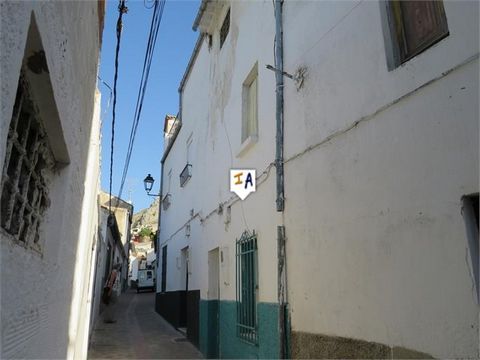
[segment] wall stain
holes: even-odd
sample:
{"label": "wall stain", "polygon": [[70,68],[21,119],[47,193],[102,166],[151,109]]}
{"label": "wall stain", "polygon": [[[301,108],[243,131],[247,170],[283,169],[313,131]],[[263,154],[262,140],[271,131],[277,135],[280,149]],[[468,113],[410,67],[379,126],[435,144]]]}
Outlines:
{"label": "wall stain", "polygon": [[292,349],[291,357],[296,358],[309,359],[313,358],[320,359],[433,359],[431,355],[418,351],[396,346],[391,346],[379,343],[344,337],[308,333],[304,332],[292,331],[291,337]]}
{"label": "wall stain", "polygon": [[236,47],[238,38],[239,30],[234,17],[231,17],[230,30],[223,47],[219,49],[219,41],[218,36],[213,47],[215,50],[211,52],[210,71],[210,112],[211,116],[210,121],[210,139],[215,140],[217,121],[226,121],[224,111],[231,96],[233,72],[232,69],[235,69],[236,55]]}

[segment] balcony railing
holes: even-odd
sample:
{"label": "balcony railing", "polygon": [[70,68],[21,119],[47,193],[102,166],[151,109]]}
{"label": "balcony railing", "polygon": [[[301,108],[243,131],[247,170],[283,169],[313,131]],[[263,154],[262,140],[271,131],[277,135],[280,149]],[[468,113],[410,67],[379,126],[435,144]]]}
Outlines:
{"label": "balcony railing", "polygon": [[192,169],[191,171],[192,166],[191,164],[187,164],[180,174],[180,186],[183,187],[191,177],[192,175]]}

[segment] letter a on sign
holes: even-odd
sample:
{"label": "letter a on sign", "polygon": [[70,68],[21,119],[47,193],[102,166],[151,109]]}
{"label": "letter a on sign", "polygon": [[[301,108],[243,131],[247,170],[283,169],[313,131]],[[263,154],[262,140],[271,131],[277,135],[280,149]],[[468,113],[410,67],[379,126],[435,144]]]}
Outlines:
{"label": "letter a on sign", "polygon": [[231,191],[238,195],[241,200],[243,200],[252,192],[256,191],[256,171],[252,169],[230,169],[230,191]]}

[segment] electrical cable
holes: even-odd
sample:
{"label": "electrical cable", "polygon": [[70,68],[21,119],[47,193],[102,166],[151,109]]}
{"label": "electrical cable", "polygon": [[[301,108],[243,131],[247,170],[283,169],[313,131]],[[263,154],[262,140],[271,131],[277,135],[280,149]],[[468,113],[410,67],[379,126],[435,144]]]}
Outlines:
{"label": "electrical cable", "polygon": [[150,70],[161,21],[165,4],[165,0],[154,0],[153,12],[146,50],[144,60],[141,79],[137,97],[137,101],[131,130],[123,172],[116,207],[118,207],[118,204],[123,192],[124,185],[128,171],[136,134],[138,127],[142,110],[144,98],[148,82]]}
{"label": "electrical cable", "polygon": [[127,173],[133,148],[134,141],[140,118],[147,83],[155,44],[157,36],[164,5],[164,1],[159,4],[158,0],[155,3],[154,15],[152,16],[152,20],[148,43],[144,61],[144,69],[143,67],[141,82],[138,94],[136,108],[130,136],[129,145],[125,162],[124,170],[122,176],[122,180],[119,193],[119,198],[123,192],[123,188]]}
{"label": "electrical cable", "polygon": [[119,55],[120,47],[121,34],[123,25],[122,22],[123,13],[127,13],[128,9],[125,5],[125,0],[119,0],[118,10],[119,12],[119,18],[118,16],[116,31],[117,41],[115,53],[115,67],[114,74],[113,97],[112,124],[111,135],[110,163],[109,186],[109,213],[111,213],[112,193],[113,171],[114,140],[115,134],[115,118],[116,114],[117,88]]}

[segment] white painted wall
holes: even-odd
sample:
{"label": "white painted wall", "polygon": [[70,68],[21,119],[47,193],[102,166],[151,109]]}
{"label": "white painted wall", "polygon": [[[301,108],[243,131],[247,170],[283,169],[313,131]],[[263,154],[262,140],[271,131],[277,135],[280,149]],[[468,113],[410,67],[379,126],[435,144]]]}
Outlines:
{"label": "white painted wall", "polygon": [[97,239],[95,251],[96,251],[95,274],[95,286],[93,296],[93,303],[91,313],[90,330],[92,330],[99,318],[101,307],[102,309],[101,300],[103,288],[106,282],[105,270],[107,263],[107,254],[108,247],[107,230],[106,226],[101,227],[101,224],[105,224],[107,215],[99,209],[98,213],[99,219],[99,226],[97,232]]}
{"label": "white painted wall", "polygon": [[[85,263],[79,266],[79,261],[88,261],[88,252],[94,237],[80,238],[82,208],[90,205],[89,194],[95,191],[95,177],[92,184],[86,183],[87,161],[92,148],[89,144],[94,135],[91,121],[99,121],[93,115],[99,48],[99,18],[97,2],[2,2],[0,4],[0,79],[1,87],[0,128],[0,164],[3,169],[8,129],[10,122],[30,21],[34,16],[46,56],[55,101],[70,162],[66,167],[58,170],[50,189],[51,205],[47,212],[44,227],[45,246],[42,257],[16,244],[4,232],[0,232],[1,290],[1,324],[2,328],[0,357],[64,358],[82,356],[84,348],[85,325],[80,322],[75,325],[77,314],[72,315],[72,310],[78,307],[77,297],[84,299],[85,293],[77,292],[79,283],[74,276],[74,270],[80,268],[87,281],[89,268]],[[98,165],[98,158],[92,160],[92,172]],[[86,247],[79,253],[80,242]],[[80,335],[77,344],[73,333]]]}
{"label": "white painted wall", "polygon": [[131,275],[129,280],[132,281],[136,281],[138,278],[138,270],[139,260],[134,256],[130,256],[130,261],[129,263]]}
{"label": "white painted wall", "polygon": [[[288,300],[290,304],[292,330],[360,339],[422,351],[436,357],[478,357],[479,309],[472,282],[465,229],[461,212],[461,195],[479,192],[478,30],[478,2],[447,1],[444,6],[451,35],[393,71],[388,71],[380,7],[377,1],[297,1],[284,3],[284,70],[294,74],[302,65],[308,69],[303,88],[298,91],[291,80],[285,77],[285,185],[286,207],[283,219],[275,212],[275,169],[246,201],[232,203],[230,224],[226,225],[227,209],[220,215],[210,212],[231,196],[228,187],[228,170],[232,167],[254,167],[259,175],[275,158],[275,99],[274,74],[264,66],[273,63],[274,19],[272,1],[232,2],[230,32],[223,48],[219,51],[218,29],[214,36],[212,50],[204,42],[185,85],[182,100],[182,128],[164,164],[164,174],[173,173],[170,190],[164,175],[162,194],[171,193],[171,206],[161,212],[160,246],[168,245],[167,291],[183,289],[183,279],[178,260],[182,248],[190,246],[191,288],[200,289],[202,298],[208,298],[208,251],[220,246],[225,259],[220,268],[220,299],[235,300],[235,241],[247,226],[258,231],[259,261],[259,300],[275,302],[277,298],[276,226],[285,222],[287,238]],[[237,157],[241,133],[241,91],[243,81],[258,60],[259,141],[241,157]],[[178,177],[186,163],[186,141],[191,135],[193,139],[192,179],[181,189]],[[187,222],[191,228],[189,237],[184,233]],[[221,13],[216,24],[217,30],[224,18]]]}
{"label": "white painted wall", "polygon": [[[131,235],[131,222],[134,206],[123,200],[119,200],[115,197],[112,197],[112,210],[115,216],[120,236],[120,244],[116,244],[115,249],[112,266],[118,261],[122,263],[121,276],[122,289],[126,289],[128,280],[129,257],[129,251]],[[104,214],[108,214],[108,210],[110,202],[110,198],[108,193],[100,190],[99,199],[99,203],[103,210]],[[124,258],[121,248],[123,248],[124,254],[126,254],[126,258]],[[105,222],[101,226],[107,226],[106,219],[105,217]]]}
{"label": "white painted wall", "polygon": [[[479,191],[478,32],[478,2],[446,1],[445,6],[450,36],[390,73],[387,69],[379,3],[374,1],[354,2],[285,2],[285,70],[293,74],[299,66],[307,66],[308,72],[305,87],[298,92],[291,81],[285,80],[285,160],[360,120],[368,118],[352,129],[285,165],[286,218],[289,296],[293,330],[357,338],[419,350],[437,357],[478,357],[478,307],[473,287],[465,231],[461,210],[461,196]],[[465,65],[460,65],[476,55],[476,59]]]}
{"label": "white painted wall", "polygon": [[[234,167],[256,168],[259,175],[273,160],[275,146],[273,129],[274,123],[274,74],[264,66],[273,63],[273,31],[274,27],[272,6],[270,1],[256,2],[232,2],[232,18],[228,37],[220,51],[218,32],[214,36],[212,49],[208,50],[208,43],[204,41],[184,89],[182,100],[182,128],[164,164],[163,194],[171,192],[171,206],[166,210],[162,210],[160,237],[161,247],[168,244],[167,279],[167,291],[182,290],[186,287],[181,265],[181,249],[189,245],[190,265],[189,289],[200,289],[202,298],[207,299],[208,281],[208,251],[220,246],[225,255],[220,276],[220,298],[227,300],[235,300],[235,241],[248,228],[258,233],[259,278],[259,301],[276,302],[276,240],[275,213],[270,211],[275,205],[272,176],[263,184],[257,187],[257,193],[241,203],[232,204],[230,225],[225,225],[227,209],[221,215],[213,214],[206,221],[200,222],[221,203],[232,197],[229,188],[229,168]],[[241,157],[237,157],[241,142],[241,104],[242,84],[257,61],[258,62],[259,134],[260,141]],[[192,177],[184,187],[180,188],[179,175],[186,164],[186,144],[192,134],[191,153]],[[189,222],[191,208],[196,216],[190,222],[191,235],[187,238],[184,225]],[[227,9],[223,8],[216,26],[220,28]],[[161,263],[158,267],[158,290],[161,282]],[[168,190],[168,173],[172,168],[172,182]],[[271,213],[269,218],[261,215]]]}
{"label": "white painted wall", "polygon": [[[100,176],[100,113],[101,107],[100,94],[97,89],[95,96],[95,103],[94,118],[92,124],[90,147],[85,185],[86,190],[82,210],[82,219],[78,244],[77,247],[77,259],[74,272],[74,279],[72,297],[72,303],[69,330],[69,336],[70,340],[67,358],[74,358],[83,359],[87,357],[89,337],[89,330],[93,291],[95,284],[95,247],[97,242],[98,230],[98,199]],[[87,239],[90,241],[81,241]]]}

